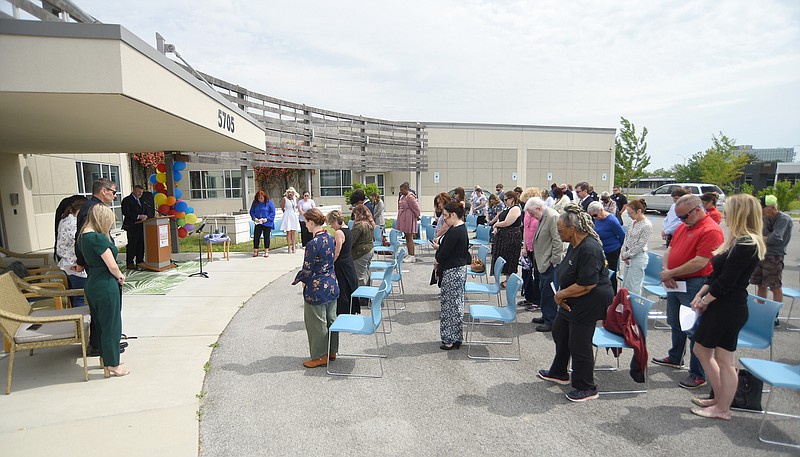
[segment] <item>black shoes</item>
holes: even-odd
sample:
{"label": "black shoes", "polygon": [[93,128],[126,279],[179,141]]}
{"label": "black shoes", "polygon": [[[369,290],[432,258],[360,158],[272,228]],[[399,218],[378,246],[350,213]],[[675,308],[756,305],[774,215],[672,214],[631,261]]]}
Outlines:
{"label": "black shoes", "polygon": [[443,350],[447,351],[455,349],[459,349],[461,345],[461,341],[457,341],[448,346],[447,344],[443,343],[440,345],[440,349]]}
{"label": "black shoes", "polygon": [[551,332],[552,330],[552,326],[544,324],[540,325],[539,325],[534,329],[538,332]]}
{"label": "black shoes", "polygon": [[535,324],[544,324],[545,322],[546,321],[542,318],[540,317],[536,317],[532,319],[531,322]]}

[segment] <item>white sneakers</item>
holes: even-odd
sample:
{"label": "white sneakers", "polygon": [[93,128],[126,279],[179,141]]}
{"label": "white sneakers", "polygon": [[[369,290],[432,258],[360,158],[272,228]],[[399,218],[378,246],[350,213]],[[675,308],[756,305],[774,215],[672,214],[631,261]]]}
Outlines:
{"label": "white sneakers", "polygon": [[416,262],[418,260],[413,256],[409,255],[408,257],[407,255],[405,262],[412,263]]}

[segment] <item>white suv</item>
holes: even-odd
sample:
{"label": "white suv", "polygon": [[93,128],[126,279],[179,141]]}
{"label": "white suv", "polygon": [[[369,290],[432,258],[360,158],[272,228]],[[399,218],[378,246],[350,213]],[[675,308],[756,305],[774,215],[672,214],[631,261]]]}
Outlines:
{"label": "white suv", "polygon": [[695,195],[699,196],[706,192],[715,192],[719,194],[717,205],[720,210],[724,205],[725,193],[717,186],[712,184],[694,183],[673,183],[661,186],[651,192],[639,196],[646,201],[648,210],[656,210],[664,213],[668,212],[673,202],[671,195],[672,191],[679,187],[685,188]]}

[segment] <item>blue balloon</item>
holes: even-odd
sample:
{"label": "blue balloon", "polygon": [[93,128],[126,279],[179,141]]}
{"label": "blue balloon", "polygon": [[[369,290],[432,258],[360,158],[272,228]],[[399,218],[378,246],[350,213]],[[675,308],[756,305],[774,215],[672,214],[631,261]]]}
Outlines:
{"label": "blue balloon", "polygon": [[185,213],[190,214],[190,213],[194,213],[195,211],[193,207],[187,207],[185,211]]}
{"label": "blue balloon", "polygon": [[173,195],[176,199],[180,200],[182,196],[182,190],[176,187],[174,190]]}
{"label": "blue balloon", "polygon": [[175,205],[175,209],[179,212],[186,212],[186,210],[188,207],[188,203],[187,203],[184,201],[178,201]]}
{"label": "blue balloon", "polygon": [[158,183],[156,174],[151,174],[149,178],[150,182],[155,185],[156,184]]}
{"label": "blue balloon", "polygon": [[173,170],[180,171],[184,170],[187,166],[187,163],[184,161],[175,161],[173,164]]}
{"label": "blue balloon", "polygon": [[180,171],[174,170],[173,171],[173,178],[175,182],[179,182],[182,178],[182,174]]}

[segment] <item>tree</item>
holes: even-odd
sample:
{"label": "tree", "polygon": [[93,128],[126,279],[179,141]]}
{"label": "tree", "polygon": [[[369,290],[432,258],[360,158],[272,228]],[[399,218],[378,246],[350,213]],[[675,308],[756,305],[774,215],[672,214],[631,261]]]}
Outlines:
{"label": "tree", "polygon": [[717,185],[727,192],[732,192],[733,188],[732,183],[744,173],[745,166],[750,163],[751,157],[746,154],[738,154],[734,152],[735,148],[735,140],[729,138],[720,131],[720,137],[712,136],[713,147],[705,151],[705,153],[698,163],[701,174],[700,179],[704,182]]}
{"label": "tree", "polygon": [[380,194],[380,190],[376,183],[365,184],[357,183],[353,183],[352,188],[345,191],[344,193],[344,197],[347,208],[350,204],[350,197],[356,189],[364,189],[365,195],[369,200],[371,193],[376,193]]}
{"label": "tree", "polygon": [[646,126],[642,130],[641,138],[637,138],[635,125],[631,123],[625,118],[621,116],[621,122],[622,126],[615,140],[615,185],[626,188],[636,185],[640,179],[646,176],[645,168],[650,165],[650,156],[646,153],[647,145],[645,140],[648,132]]}
{"label": "tree", "polygon": [[787,180],[780,181],[774,186],[770,186],[758,192],[758,197],[761,197],[765,195],[773,195],[777,198],[779,211],[789,211],[790,209],[791,203],[797,201],[800,196],[800,186],[797,185]]}
{"label": "tree", "polygon": [[700,162],[706,154],[698,152],[691,156],[685,164],[677,164],[673,166],[672,173],[677,182],[698,182],[702,181],[702,172],[700,168]]}

